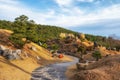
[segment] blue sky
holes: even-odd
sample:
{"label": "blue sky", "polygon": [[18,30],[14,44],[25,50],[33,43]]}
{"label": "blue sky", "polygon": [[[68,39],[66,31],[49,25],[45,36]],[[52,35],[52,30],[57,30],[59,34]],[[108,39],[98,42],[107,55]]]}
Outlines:
{"label": "blue sky", "polygon": [[54,25],[62,27],[73,30],[74,31],[80,32],[97,35],[110,36],[108,35],[114,34],[118,36],[120,36],[119,31],[120,33],[120,0],[0,0],[0,19],[4,20],[9,20],[14,21],[14,18],[19,16],[23,14],[28,16],[29,18],[34,20],[37,23],[49,25]]}

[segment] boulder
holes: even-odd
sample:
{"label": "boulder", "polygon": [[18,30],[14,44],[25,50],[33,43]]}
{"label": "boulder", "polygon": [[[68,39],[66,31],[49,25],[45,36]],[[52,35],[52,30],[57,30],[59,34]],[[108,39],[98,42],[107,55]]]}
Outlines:
{"label": "boulder", "polygon": [[6,48],[4,46],[0,45],[0,50],[5,50]]}
{"label": "boulder", "polygon": [[86,68],[88,65],[88,63],[76,63],[77,69],[82,70],[86,70]]}
{"label": "boulder", "polygon": [[80,39],[85,39],[85,35],[82,33],[79,34]]}
{"label": "boulder", "polygon": [[60,33],[60,37],[62,38],[65,38],[66,36],[66,34],[64,33]]}
{"label": "boulder", "polygon": [[0,46],[0,55],[4,57],[9,60],[19,59],[20,58],[20,54],[23,52],[19,49],[15,50],[8,49],[1,45]]}
{"label": "boulder", "polygon": [[12,56],[13,56],[15,60],[16,59],[20,59],[20,57],[16,52],[12,53],[11,57]]}
{"label": "boulder", "polygon": [[4,57],[8,60],[14,60],[16,58],[12,55],[9,54]]}
{"label": "boulder", "polygon": [[21,50],[18,49],[18,50],[5,49],[3,52],[3,56],[7,59],[9,60],[20,59],[20,56],[19,55],[21,54]]}
{"label": "boulder", "polygon": [[38,61],[39,60],[42,59],[38,56],[36,57]]}
{"label": "boulder", "polygon": [[18,49],[14,51],[19,55],[23,52],[22,51],[21,49]]}
{"label": "boulder", "polygon": [[70,37],[72,38],[76,37],[74,35],[69,33],[70,34],[66,33],[60,33],[59,37],[60,36],[62,38]]}
{"label": "boulder", "polygon": [[33,51],[37,51],[36,47],[32,46],[31,48]]}
{"label": "boulder", "polygon": [[2,50],[0,50],[0,56],[3,56],[4,51]]}
{"label": "boulder", "polygon": [[10,54],[10,50],[9,49],[5,49],[3,55],[4,57]]}

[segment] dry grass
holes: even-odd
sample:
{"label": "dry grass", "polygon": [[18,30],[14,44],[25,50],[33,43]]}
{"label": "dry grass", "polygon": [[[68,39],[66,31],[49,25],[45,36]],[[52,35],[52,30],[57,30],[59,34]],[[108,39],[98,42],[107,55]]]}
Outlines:
{"label": "dry grass", "polygon": [[100,60],[97,62],[93,63],[88,66],[86,70],[78,70],[74,76],[74,78],[73,76],[74,80],[120,80],[120,55],[116,55],[112,56],[109,56]]}
{"label": "dry grass", "polygon": [[13,31],[4,29],[0,29],[0,32],[3,32],[11,34],[13,33]]}
{"label": "dry grass", "polygon": [[[52,56],[51,58],[52,55],[49,51],[43,48],[32,42],[28,44],[27,43],[24,47],[24,50],[30,55],[34,57],[40,56],[40,57],[45,59],[46,60],[53,60]],[[36,51],[34,51],[30,49],[33,45],[36,49]]]}
{"label": "dry grass", "polygon": [[[31,74],[31,73],[34,69],[43,65],[49,64],[52,63],[59,61],[69,61],[73,60],[69,57],[67,56],[63,56],[65,57],[61,59],[57,58],[55,58],[51,57],[51,53],[45,49],[41,47],[36,45],[37,44],[31,43],[26,45],[25,44],[24,50],[28,53],[29,57],[27,58],[24,57],[23,60],[17,60],[9,61],[5,59],[2,57],[0,57],[0,80],[30,80]],[[33,51],[33,50],[27,48],[28,46],[32,46],[34,45],[36,47],[37,51]],[[37,56],[41,57],[41,59],[39,62],[36,57]],[[38,64],[39,63],[41,64]]]}
{"label": "dry grass", "polygon": [[[30,80],[31,76],[31,72],[38,67],[48,64],[60,61],[69,61],[73,60],[69,57],[67,56],[63,56],[65,57],[61,59],[57,58],[50,57],[53,55],[49,52],[49,51],[43,48],[32,42],[27,44],[26,44],[23,49],[23,51],[27,53],[28,55],[28,57],[25,57],[25,53],[22,53],[21,58],[22,56],[22,59],[18,60],[9,61],[0,56],[0,80]],[[12,32],[12,31],[0,29],[0,45],[3,45],[8,48],[15,49],[14,45],[13,47],[12,45],[11,41],[10,43],[8,37],[9,37]],[[36,51],[35,51],[29,48],[32,46],[34,46],[36,49]],[[37,59],[37,56],[41,57],[40,58],[40,60]]]}
{"label": "dry grass", "polygon": [[120,54],[120,52],[119,51],[109,50],[108,50],[104,47],[98,47],[98,49],[102,55],[103,56],[109,55],[113,55]]}
{"label": "dry grass", "polygon": [[35,62],[33,62],[35,61],[29,58],[25,60],[18,60],[12,61],[8,61],[1,57],[0,58],[0,80],[30,80],[32,70],[33,70],[39,66],[41,65],[39,65]]}

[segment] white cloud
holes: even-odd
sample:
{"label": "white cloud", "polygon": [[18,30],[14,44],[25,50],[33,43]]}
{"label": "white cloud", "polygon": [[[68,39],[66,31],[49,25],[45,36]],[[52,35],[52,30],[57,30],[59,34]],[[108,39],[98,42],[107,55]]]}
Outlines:
{"label": "white cloud", "polygon": [[55,18],[51,21],[47,21],[47,23],[52,24],[53,24],[66,27],[70,27],[84,25],[92,24],[97,23],[101,23],[103,20],[105,23],[105,20],[120,19],[120,5],[115,5],[108,7],[97,11],[93,13],[89,13],[87,14],[83,11],[78,8],[74,8],[76,7],[70,9],[66,8],[68,9],[64,8],[66,9],[62,11],[69,13],[71,15],[59,14],[56,16],[55,14],[53,18]]}
{"label": "white cloud", "polygon": [[[13,21],[15,17],[17,17],[23,14],[28,16],[29,18],[34,20],[38,23],[45,24],[46,23],[46,19],[49,18],[51,18],[52,15],[54,15],[54,10],[50,10],[50,11],[45,13],[37,12],[34,11],[29,8],[28,8],[24,5],[23,5],[17,0],[10,0],[3,2],[5,1],[0,0],[0,18],[3,19],[12,20]],[[15,3],[14,4],[14,5],[11,4]]]}
{"label": "white cloud", "polygon": [[[120,4],[115,4],[108,7],[97,10],[94,12],[90,12],[88,13],[84,8],[84,10],[79,8],[79,7],[72,4],[74,0],[67,0],[69,1],[63,0],[55,0],[58,1],[60,8],[57,13],[55,9],[48,9],[48,11],[46,12],[35,11],[29,7],[26,6],[21,3],[20,0],[0,0],[0,19],[4,19],[11,20],[13,21],[15,17],[19,17],[17,16],[24,14],[28,16],[31,19],[35,20],[35,22],[42,24],[47,24],[52,25],[61,26],[65,28],[70,28],[75,29],[77,25],[78,26],[84,30],[82,31],[86,33],[97,34],[105,35],[114,34],[112,33],[118,34],[120,30],[119,25],[120,25],[119,20],[120,22]],[[102,28],[97,30],[95,30],[93,29],[93,25],[95,28],[100,27]],[[68,7],[63,7],[65,6],[70,6]],[[87,30],[90,29],[92,30]]]}
{"label": "white cloud", "polygon": [[16,7],[19,3],[18,0],[0,0],[0,4],[4,4],[11,5],[16,5]]}
{"label": "white cloud", "polygon": [[[86,11],[81,9],[76,6],[70,7],[64,8],[66,7],[61,7],[60,12],[60,13],[55,11],[54,9],[51,9],[47,12],[42,12],[38,11],[38,12],[32,10],[26,6],[20,3],[19,0],[6,0],[5,2],[2,0],[0,0],[0,18],[3,19],[13,20],[16,17],[22,14],[24,14],[28,16],[29,18],[34,20],[38,23],[45,24],[53,25],[62,26],[66,28],[70,27],[74,27],[83,25],[87,25],[97,23],[101,23],[103,21],[111,19],[120,19],[120,5],[113,5],[100,10],[96,10],[96,12],[87,13]],[[59,4],[60,5],[70,5],[72,0],[56,0]],[[15,5],[12,5],[13,4]]]}
{"label": "white cloud", "polygon": [[73,0],[55,0],[55,1],[60,7],[65,6],[70,6],[72,4]]}
{"label": "white cloud", "polygon": [[78,0],[76,1],[83,2],[94,2],[96,0]]}

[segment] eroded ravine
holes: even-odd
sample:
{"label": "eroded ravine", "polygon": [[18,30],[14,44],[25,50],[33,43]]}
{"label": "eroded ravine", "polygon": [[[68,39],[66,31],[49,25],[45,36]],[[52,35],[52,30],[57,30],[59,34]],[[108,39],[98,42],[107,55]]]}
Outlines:
{"label": "eroded ravine", "polygon": [[78,59],[74,57],[74,60],[71,62],[67,62],[54,64],[44,67],[37,68],[37,69],[32,72],[32,76],[31,80],[67,80],[67,76],[66,78],[65,73],[68,67],[72,65],[77,63],[78,61]]}

